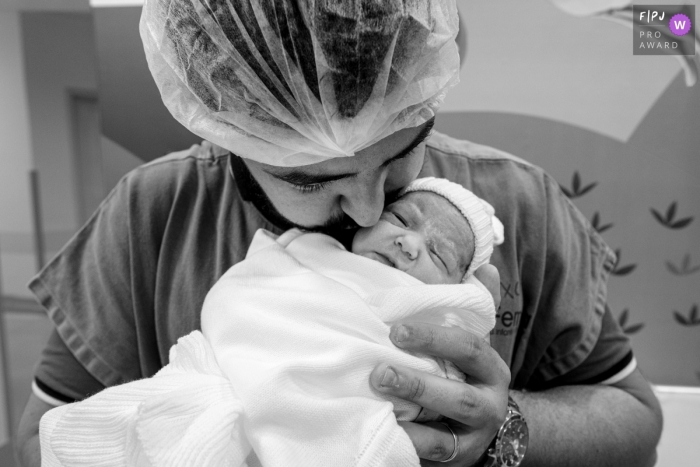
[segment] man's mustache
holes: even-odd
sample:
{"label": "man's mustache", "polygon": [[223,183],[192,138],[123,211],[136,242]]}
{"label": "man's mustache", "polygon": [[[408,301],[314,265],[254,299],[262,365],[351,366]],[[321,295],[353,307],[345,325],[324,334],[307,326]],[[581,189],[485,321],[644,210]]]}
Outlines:
{"label": "man's mustache", "polygon": [[[325,233],[334,236],[351,231],[355,231],[361,227],[349,216],[345,212],[341,212],[334,215],[322,225],[305,229],[316,232]],[[395,201],[400,193],[400,189],[398,189],[386,194],[385,199],[384,208]]]}
{"label": "man's mustache", "polygon": [[329,234],[341,232],[349,230],[356,230],[361,227],[349,216],[343,212],[334,215],[322,225],[310,228],[311,231]]}

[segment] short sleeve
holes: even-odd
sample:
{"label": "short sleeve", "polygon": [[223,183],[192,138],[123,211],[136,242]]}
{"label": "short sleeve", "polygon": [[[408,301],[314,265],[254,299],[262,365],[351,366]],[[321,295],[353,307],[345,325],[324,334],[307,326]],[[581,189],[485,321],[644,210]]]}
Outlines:
{"label": "short sleeve", "polygon": [[559,377],[548,381],[547,386],[577,385],[586,384],[615,384],[636,369],[636,361],[629,340],[613,317],[609,308],[606,306],[601,325],[601,330],[595,346],[583,362],[568,372]]}
{"label": "short sleeve", "polygon": [[148,335],[149,308],[152,311],[152,287],[155,256],[152,228],[142,222],[149,217],[140,211],[140,206],[149,205],[138,199],[139,193],[134,186],[134,175],[124,178],[103,202],[86,224],[45,268],[30,282],[29,287],[46,310],[62,340],[81,365],[103,385],[109,386],[142,377],[145,350],[138,335]]}

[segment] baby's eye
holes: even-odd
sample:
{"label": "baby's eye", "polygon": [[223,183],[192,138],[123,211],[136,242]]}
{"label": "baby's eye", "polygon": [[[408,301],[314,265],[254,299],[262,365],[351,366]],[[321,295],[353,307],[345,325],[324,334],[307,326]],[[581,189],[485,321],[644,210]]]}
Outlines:
{"label": "baby's eye", "polygon": [[445,271],[449,271],[449,269],[446,263],[437,251],[431,248],[430,251],[431,255],[439,262],[438,266],[440,266],[444,267]]}
{"label": "baby's eye", "polygon": [[408,225],[406,221],[400,214],[393,212],[390,213],[405,227],[409,226]]}

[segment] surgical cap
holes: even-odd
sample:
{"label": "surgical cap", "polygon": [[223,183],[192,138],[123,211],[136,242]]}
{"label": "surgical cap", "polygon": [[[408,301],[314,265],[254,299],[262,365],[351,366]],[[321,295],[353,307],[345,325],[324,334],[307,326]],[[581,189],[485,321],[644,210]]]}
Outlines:
{"label": "surgical cap", "polygon": [[338,157],[348,157],[401,129],[420,125],[432,118],[450,88],[458,82],[459,59],[455,37],[459,29],[456,0],[147,0],[143,7],[140,30],[149,67],[166,106],[174,117],[192,132],[242,157],[277,166],[297,166],[311,164]]}

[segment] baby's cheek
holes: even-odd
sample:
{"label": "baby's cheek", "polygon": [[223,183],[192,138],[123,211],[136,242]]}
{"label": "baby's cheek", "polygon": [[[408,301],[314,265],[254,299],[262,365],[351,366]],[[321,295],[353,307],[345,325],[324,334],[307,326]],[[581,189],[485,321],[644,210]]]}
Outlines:
{"label": "baby's cheek", "polygon": [[352,246],[352,252],[355,253],[360,254],[367,251],[371,248],[373,241],[374,234],[373,236],[374,227],[366,227],[358,230],[353,239]]}
{"label": "baby's cheek", "polygon": [[425,279],[420,279],[424,282],[428,284],[459,284],[461,281],[461,277],[453,277],[440,267],[431,260],[425,267],[424,275]]}
{"label": "baby's cheek", "polygon": [[386,214],[382,214],[379,221],[374,226],[361,228],[355,235],[352,245],[352,253],[358,253],[377,250],[382,248],[388,244],[393,242],[400,229],[387,220],[388,218],[383,218]]}
{"label": "baby's cheek", "polygon": [[406,271],[415,278],[427,284],[438,284],[442,283],[441,278],[438,271],[429,264],[427,264],[423,261],[419,260],[410,271]]}

